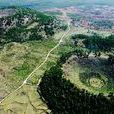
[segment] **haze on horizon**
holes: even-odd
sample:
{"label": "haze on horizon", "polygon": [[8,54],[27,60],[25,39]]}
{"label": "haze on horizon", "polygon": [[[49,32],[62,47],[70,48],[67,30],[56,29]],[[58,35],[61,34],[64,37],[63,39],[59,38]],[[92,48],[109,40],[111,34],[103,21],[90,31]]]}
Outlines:
{"label": "haze on horizon", "polygon": [[86,1],[82,0],[0,0],[0,6],[10,6],[14,5],[19,6],[28,5],[32,5],[32,6],[36,5],[40,7],[45,7],[52,6],[50,7],[54,6],[52,7],[58,7],[67,6],[81,4],[101,4],[110,5],[114,5],[114,1],[112,0],[84,0]]}

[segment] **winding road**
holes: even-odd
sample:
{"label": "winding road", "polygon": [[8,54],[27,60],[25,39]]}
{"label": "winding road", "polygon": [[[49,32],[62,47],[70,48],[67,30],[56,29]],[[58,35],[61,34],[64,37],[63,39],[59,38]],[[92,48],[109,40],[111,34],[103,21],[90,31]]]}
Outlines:
{"label": "winding road", "polygon": [[68,30],[63,34],[58,43],[58,44],[49,51],[44,61],[31,72],[28,76],[23,82],[22,85],[21,85],[15,90],[11,93],[6,96],[5,98],[0,101],[0,104],[5,100],[11,95],[15,92],[19,90],[21,88],[27,83],[28,79],[32,77],[34,73],[46,63],[51,53],[58,47],[59,47],[59,45],[63,42],[63,38],[69,33],[70,29],[70,22],[71,21],[67,20],[68,26]]}

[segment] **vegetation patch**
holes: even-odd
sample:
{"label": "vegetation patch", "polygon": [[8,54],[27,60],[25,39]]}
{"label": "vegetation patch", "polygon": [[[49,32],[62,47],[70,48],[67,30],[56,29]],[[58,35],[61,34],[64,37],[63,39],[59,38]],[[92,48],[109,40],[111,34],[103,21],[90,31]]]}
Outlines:
{"label": "vegetation patch", "polygon": [[92,87],[98,89],[100,89],[106,86],[107,86],[108,80],[107,82],[108,78],[105,77],[105,80],[103,77],[105,76],[102,76],[101,74],[93,72],[88,73],[84,72],[85,73],[80,73],[79,75],[81,82],[82,82],[88,86],[88,87]]}
{"label": "vegetation patch", "polygon": [[89,82],[92,87],[96,88],[100,88],[104,86],[104,82],[98,78],[94,77],[96,78],[91,78]]}
{"label": "vegetation patch", "polygon": [[46,14],[32,10],[28,8],[24,8],[16,7],[18,8],[13,8],[12,10],[14,9],[15,13],[9,16],[4,17],[0,18],[0,44],[3,45],[10,42],[20,42],[20,43],[28,41],[39,40],[47,39],[52,37],[53,35],[61,30],[65,30],[67,27],[66,25],[55,17],[54,16],[50,16]]}
{"label": "vegetation patch", "polygon": [[[112,114],[114,111],[113,107],[114,105],[114,95],[112,94],[109,95],[108,98],[104,96],[102,95],[104,94],[94,95],[90,93],[89,93],[83,89],[79,89],[73,84],[68,80],[66,80],[63,76],[63,71],[60,66],[56,65],[56,66],[51,67],[51,69],[46,71],[44,74],[40,84],[38,88],[38,92],[42,97],[43,101],[48,105],[49,109],[51,109],[53,114],[73,114],[77,113],[82,114],[90,113],[88,114],[101,113]],[[40,88],[40,92],[39,90]]]}

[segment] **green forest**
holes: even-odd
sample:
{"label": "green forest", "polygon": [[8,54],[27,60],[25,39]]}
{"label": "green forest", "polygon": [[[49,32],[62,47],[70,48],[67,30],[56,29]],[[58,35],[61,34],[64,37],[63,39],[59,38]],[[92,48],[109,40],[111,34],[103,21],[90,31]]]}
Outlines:
{"label": "green forest", "polygon": [[61,31],[59,30],[64,30],[68,27],[66,25],[55,17],[54,16],[50,16],[46,14],[32,10],[28,8],[12,7],[10,8],[14,8],[16,10],[14,14],[10,16],[6,17],[4,17],[0,18],[0,44],[3,45],[10,42],[19,42],[21,43],[26,41],[39,40],[47,39],[52,37],[55,33]]}
{"label": "green forest", "polygon": [[[106,62],[102,64],[106,64],[109,66],[105,66],[107,69],[107,74],[110,78],[110,75],[114,80],[113,74],[114,74],[113,70],[114,66],[114,56],[113,52],[114,44],[114,37],[113,35],[106,37],[105,38],[95,34],[95,35],[90,36],[81,34],[76,34],[78,35],[74,35],[70,38],[74,41],[72,47],[74,48],[73,51],[63,53],[59,59],[58,60],[57,65],[56,65],[52,67],[44,73],[43,77],[40,84],[38,88],[38,94],[39,92],[42,97],[42,100],[48,105],[49,109],[51,109],[53,114],[101,114],[101,113],[106,114],[113,114],[114,112],[114,96],[113,92],[110,92],[106,95],[102,94],[104,93],[99,92],[99,94],[95,94],[90,92],[85,89],[81,89],[77,87],[69,80],[65,78],[63,68],[62,69],[63,66],[66,62],[72,55],[76,55],[77,56],[79,60],[84,59],[89,60],[91,52],[92,53],[94,54],[94,58],[99,58],[99,60],[101,55],[102,57],[102,54],[106,54],[108,55],[108,59],[104,60]],[[100,75],[98,72],[97,74],[95,70],[94,71],[89,73],[89,75],[86,71],[82,78],[86,80],[87,76],[92,76],[93,74],[95,78],[96,77],[100,79]],[[80,42],[84,43],[80,46]]]}

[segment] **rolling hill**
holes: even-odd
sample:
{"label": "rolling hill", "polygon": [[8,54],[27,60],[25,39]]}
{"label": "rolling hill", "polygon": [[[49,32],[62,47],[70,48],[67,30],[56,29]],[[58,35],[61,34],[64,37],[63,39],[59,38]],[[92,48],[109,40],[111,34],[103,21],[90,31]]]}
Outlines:
{"label": "rolling hill", "polygon": [[[40,12],[37,12],[33,10],[26,8],[19,8],[12,7],[14,8],[9,10],[11,11],[12,10],[12,15],[4,16],[0,18],[0,42],[2,45],[11,42],[22,42],[36,40],[41,40],[51,38],[55,33],[67,28],[61,21],[54,17],[50,16],[47,15]],[[6,12],[9,13],[9,11],[7,8]]]}

